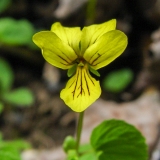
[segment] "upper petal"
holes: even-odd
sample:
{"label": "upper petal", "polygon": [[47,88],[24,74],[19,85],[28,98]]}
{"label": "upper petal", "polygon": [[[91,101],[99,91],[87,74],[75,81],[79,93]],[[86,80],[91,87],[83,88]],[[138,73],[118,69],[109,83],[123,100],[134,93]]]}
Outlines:
{"label": "upper petal", "polygon": [[107,22],[101,24],[88,26],[89,27],[84,27],[82,31],[81,46],[81,50],[82,54],[84,53],[87,48],[93,44],[104,34],[109,31],[114,30],[115,30],[116,26],[116,20],[114,19],[112,20],[111,20]]}
{"label": "upper petal", "polygon": [[75,75],[67,82],[65,89],[62,90],[60,96],[69,107],[76,112],[81,112],[83,111],[99,98],[99,97],[101,93],[101,89],[99,83],[99,81],[97,81],[90,75],[88,70],[88,66],[87,65],[83,67],[77,67],[77,71]]}
{"label": "upper petal", "polygon": [[97,40],[96,43],[95,43],[86,50],[83,56],[86,61],[96,70],[103,67],[107,65],[119,56],[125,49],[127,45],[127,37],[123,32],[116,30],[114,30],[106,33]]}
{"label": "upper petal", "polygon": [[51,28],[51,31],[55,33],[60,39],[73,48],[76,54],[79,54],[79,45],[81,37],[82,30],[81,32],[80,27],[64,27],[58,22],[57,22],[53,24]]}
{"label": "upper petal", "polygon": [[50,31],[43,31],[38,33],[37,33],[33,36],[33,40],[36,45],[42,49],[42,53],[46,61],[47,61],[51,64],[59,68],[66,69],[70,68],[73,64],[74,61],[76,60],[77,56],[72,48],[61,40],[56,34]]}

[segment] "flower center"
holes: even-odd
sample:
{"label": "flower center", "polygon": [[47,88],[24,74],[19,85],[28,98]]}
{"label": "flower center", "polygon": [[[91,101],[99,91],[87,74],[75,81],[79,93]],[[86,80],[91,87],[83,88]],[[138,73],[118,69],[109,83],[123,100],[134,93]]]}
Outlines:
{"label": "flower center", "polygon": [[78,65],[78,66],[82,67],[86,64],[86,60],[82,58],[78,58],[76,61],[76,62]]}

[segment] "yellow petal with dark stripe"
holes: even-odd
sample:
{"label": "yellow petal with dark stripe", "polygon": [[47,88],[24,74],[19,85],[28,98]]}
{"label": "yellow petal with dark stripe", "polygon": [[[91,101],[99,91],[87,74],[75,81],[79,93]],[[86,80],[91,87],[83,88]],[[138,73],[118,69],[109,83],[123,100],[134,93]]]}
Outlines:
{"label": "yellow petal with dark stripe", "polygon": [[38,33],[37,33],[33,36],[33,40],[36,45],[42,49],[42,53],[46,61],[47,61],[54,66],[55,66],[62,69],[68,69],[73,66],[73,62],[77,59],[77,56],[72,48],[61,40],[56,34],[50,31],[43,31]]}
{"label": "yellow petal with dark stripe", "polygon": [[116,26],[116,21],[117,20],[113,19],[112,20],[105,22],[101,24],[95,24],[90,26],[84,27],[82,31],[81,46],[81,50],[82,54],[84,53],[87,48],[93,44],[104,34],[112,30],[115,30]]}
{"label": "yellow petal with dark stripe", "polygon": [[83,111],[99,98],[100,94],[101,94],[101,90],[100,86],[99,81],[97,81],[89,74],[88,67],[86,64],[84,67],[77,67],[77,69],[76,73],[67,83],[65,89],[62,90],[60,96],[64,101],[73,111],[77,112],[81,112]]}
{"label": "yellow petal with dark stripe", "polygon": [[51,31],[55,33],[59,38],[67,44],[74,49],[75,53],[78,55],[80,51],[79,50],[79,44],[81,39],[81,35],[82,31],[81,31],[80,27],[64,27],[58,22],[57,22],[53,24],[51,28]]}
{"label": "yellow petal with dark stripe", "polygon": [[95,43],[86,50],[83,56],[83,57],[91,66],[93,68],[96,70],[105,66],[112,62],[115,59],[122,54],[125,49],[127,45],[127,36],[122,32],[118,30],[114,30],[106,33],[97,40],[96,43]]}

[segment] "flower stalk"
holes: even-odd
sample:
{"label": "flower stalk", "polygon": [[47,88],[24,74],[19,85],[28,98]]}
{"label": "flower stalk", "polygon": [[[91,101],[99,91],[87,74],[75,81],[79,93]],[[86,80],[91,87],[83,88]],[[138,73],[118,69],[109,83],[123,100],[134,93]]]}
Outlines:
{"label": "flower stalk", "polygon": [[83,125],[84,111],[82,112],[80,112],[79,115],[77,126],[76,139],[76,143],[77,141],[76,147],[77,153],[78,153],[80,142],[82,130]]}

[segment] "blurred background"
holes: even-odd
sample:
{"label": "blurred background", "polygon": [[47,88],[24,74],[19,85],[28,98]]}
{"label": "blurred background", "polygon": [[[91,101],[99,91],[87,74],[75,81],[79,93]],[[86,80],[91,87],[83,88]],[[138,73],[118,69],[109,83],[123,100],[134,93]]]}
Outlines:
{"label": "blurred background", "polygon": [[[6,153],[10,152],[17,155],[17,159],[28,160],[61,160],[63,156],[60,147],[66,135],[74,135],[77,115],[66,106],[59,96],[61,89],[65,87],[66,82],[68,78],[66,72],[58,69],[48,64],[43,58],[40,49],[33,44],[32,39],[33,34],[39,31],[46,30],[50,30],[51,25],[55,22],[60,22],[65,26],[71,27],[78,26],[82,28],[87,25],[102,23],[112,19],[117,19],[117,29],[123,31],[128,37],[128,44],[127,48],[122,55],[106,67],[99,70],[101,75],[100,80],[103,92],[101,96],[86,112],[84,131],[82,138],[83,143],[88,141],[90,132],[96,124],[105,119],[112,119],[110,118],[122,119],[136,126],[146,138],[147,143],[149,147],[150,160],[160,160],[160,96],[159,98],[160,85],[160,0],[63,0],[0,0],[0,128],[2,148]],[[22,149],[24,150],[20,157],[18,153]],[[0,153],[1,158],[6,155]],[[12,149],[17,146],[16,151]]]}

